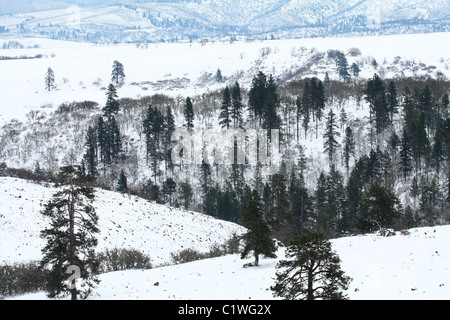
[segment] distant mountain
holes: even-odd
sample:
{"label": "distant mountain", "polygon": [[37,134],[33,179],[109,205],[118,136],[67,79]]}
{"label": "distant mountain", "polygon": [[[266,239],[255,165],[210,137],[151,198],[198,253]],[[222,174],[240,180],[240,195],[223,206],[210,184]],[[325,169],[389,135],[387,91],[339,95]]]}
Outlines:
{"label": "distant mountain", "polygon": [[207,38],[241,37],[248,38],[291,38],[378,34],[419,33],[450,31],[450,4],[447,0],[425,1],[395,0],[391,1],[373,0],[326,0],[322,1],[300,0],[269,0],[257,1],[235,0],[197,0],[105,1],[79,0],[63,1],[19,1],[12,3],[1,0],[0,32],[4,35],[19,36],[36,36],[95,42],[131,42],[193,40]]}

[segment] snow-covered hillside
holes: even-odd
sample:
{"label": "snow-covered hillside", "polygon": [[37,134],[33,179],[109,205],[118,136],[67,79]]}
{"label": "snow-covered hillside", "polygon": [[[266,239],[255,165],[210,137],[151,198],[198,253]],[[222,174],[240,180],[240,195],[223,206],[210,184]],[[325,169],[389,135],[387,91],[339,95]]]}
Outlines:
{"label": "snow-covered hillside", "polygon": [[[94,206],[99,217],[99,228],[101,233],[97,236],[99,243],[97,248],[99,252],[106,249],[121,248],[137,249],[150,256],[152,265],[157,266],[163,264],[171,263],[171,254],[184,249],[194,249],[200,252],[208,252],[214,244],[221,245],[231,237],[233,233],[239,234],[243,232],[243,228],[235,224],[223,221],[198,213],[186,211],[155,204],[138,197],[126,195],[111,191],[97,190]],[[46,241],[39,237],[40,231],[47,227],[48,222],[40,213],[56,189],[20,179],[1,177],[0,185],[0,263],[24,262],[41,259],[41,251]]]}
{"label": "snow-covered hillside", "polygon": [[[124,65],[126,78],[123,86],[118,89],[119,97],[137,98],[161,93],[175,97],[179,95],[200,95],[238,81],[243,88],[249,88],[252,79],[259,70],[282,81],[314,76],[323,79],[327,70],[331,79],[338,79],[335,62],[325,58],[327,50],[340,50],[346,53],[352,48],[360,49],[361,55],[347,57],[349,64],[358,63],[361,69],[360,78],[370,78],[375,73],[387,78],[427,75],[435,78],[437,70],[450,77],[447,47],[443,44],[450,41],[450,32],[419,35],[401,35],[377,37],[330,38],[244,42],[218,42],[183,44],[156,44],[136,45],[132,44],[98,45],[39,39],[16,39],[23,45],[23,49],[0,50],[0,56],[18,59],[0,61],[0,73],[4,75],[0,80],[0,111],[0,126],[15,118],[21,121],[27,120],[26,115],[33,110],[48,113],[64,102],[91,100],[103,105],[105,101],[105,89],[110,82],[113,61],[117,60]],[[46,91],[44,81],[49,66],[55,72],[56,90]],[[217,83],[214,76],[219,68],[225,78],[225,83]],[[41,54],[42,58],[24,59],[19,57],[34,57]]]}
{"label": "snow-covered hillside", "polygon": [[27,35],[95,42],[106,42],[167,41],[192,40],[207,38],[242,37],[267,38],[296,38],[314,36],[384,34],[448,31],[449,26],[448,17],[449,6],[447,1],[407,1],[403,0],[387,1],[376,0],[366,1],[342,0],[305,1],[293,0],[266,0],[262,1],[224,0],[154,1],[123,1],[119,4],[110,1],[94,2],[77,1],[43,2],[38,5],[36,1],[29,1],[28,6],[24,6],[22,1],[3,4],[0,13],[8,13],[0,17],[2,32],[8,36]]}

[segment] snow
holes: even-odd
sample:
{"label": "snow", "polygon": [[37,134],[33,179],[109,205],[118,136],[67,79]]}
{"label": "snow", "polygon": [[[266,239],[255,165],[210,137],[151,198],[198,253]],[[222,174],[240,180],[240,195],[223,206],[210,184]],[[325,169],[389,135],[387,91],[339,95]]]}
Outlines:
{"label": "snow", "polygon": [[[114,192],[97,191],[96,205],[100,220],[99,248],[132,247],[142,250],[150,255],[155,268],[147,270],[130,270],[100,274],[101,283],[95,289],[90,299],[117,300],[262,300],[280,299],[273,296],[269,288],[274,282],[277,261],[284,259],[284,247],[279,247],[276,259],[261,259],[258,267],[243,268],[243,264],[251,262],[253,258],[243,259],[237,254],[176,265],[157,265],[170,262],[169,253],[183,248],[194,247],[199,250],[207,251],[212,243],[224,240],[234,231],[243,232],[242,228],[234,224],[218,220],[196,213],[159,206],[134,197],[130,198]],[[450,225],[409,229],[409,234],[397,232],[393,236],[385,237],[375,234],[346,237],[331,240],[333,249],[341,259],[341,266],[345,273],[353,279],[346,293],[351,300],[447,300],[450,296],[450,272],[448,262],[450,258]],[[0,262],[38,260],[43,242],[37,234],[45,225],[39,213],[41,206],[51,196],[53,189],[15,178],[0,178]],[[47,299],[43,291],[9,298],[21,300],[36,300]]]}
{"label": "snow", "polygon": [[[201,252],[208,252],[213,244],[222,244],[231,237],[233,233],[241,234],[244,229],[238,225],[198,213],[168,207],[150,202],[138,197],[125,195],[117,192],[101,190],[96,190],[96,198],[94,206],[99,217],[99,228],[101,232],[98,236],[98,251],[115,248],[125,248],[138,249],[149,255],[154,266],[170,263],[171,259],[170,254],[183,249],[194,248]],[[45,228],[49,222],[39,213],[55,191],[51,186],[47,187],[23,180],[12,178],[0,178],[0,263],[26,262],[32,260],[41,260],[41,249],[45,244],[45,240],[39,237],[39,232]]]}
{"label": "snow", "polygon": [[[362,63],[364,59],[375,58],[379,65],[377,68],[368,67],[368,62],[359,77],[368,78],[377,72],[385,77],[424,75],[435,76],[436,71],[441,71],[444,75],[449,76],[447,47],[441,44],[450,41],[450,33],[436,33],[432,34],[398,35],[375,37],[323,38],[244,42],[246,41],[197,43],[163,43],[143,45],[130,44],[100,45],[31,38],[15,39],[26,47],[22,49],[0,50],[0,56],[13,57],[42,55],[41,59],[0,60],[0,102],[0,126],[15,118],[23,122],[30,110],[38,110],[45,106],[47,111],[53,110],[63,102],[90,100],[103,104],[105,100],[105,89],[110,82],[113,61],[118,60],[124,65],[126,77],[125,84],[117,90],[120,97],[136,98],[157,93],[162,93],[173,96],[202,94],[208,91],[224,87],[224,83],[217,83],[201,80],[208,74],[213,78],[218,68],[231,84],[238,80],[242,87],[248,88],[254,75],[260,70],[276,77],[282,77],[307,65],[310,58],[317,52],[325,53],[330,49],[337,49],[346,52],[351,48],[360,48],[362,56],[349,58],[349,65],[353,62]],[[330,77],[336,77],[334,63],[308,70],[303,76],[316,76],[323,79],[326,70],[330,72]],[[49,66],[55,72],[57,89],[49,92],[45,90],[44,82],[45,74]],[[395,57],[401,57],[401,61],[413,64],[411,70],[396,68]],[[422,71],[417,67],[421,62],[426,66],[436,66],[434,70]],[[261,53],[269,47],[269,54],[264,57]],[[182,78],[189,79],[188,84],[180,84]],[[157,82],[163,80],[168,83],[157,86]],[[40,48],[31,48],[36,44]],[[3,39],[6,42],[14,39]]]}

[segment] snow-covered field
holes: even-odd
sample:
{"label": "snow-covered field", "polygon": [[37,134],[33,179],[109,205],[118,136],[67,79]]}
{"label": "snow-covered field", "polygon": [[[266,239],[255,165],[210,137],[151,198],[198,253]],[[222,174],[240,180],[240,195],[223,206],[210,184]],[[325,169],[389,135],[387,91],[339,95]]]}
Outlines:
{"label": "snow-covered field", "polygon": [[[446,300],[450,298],[450,246],[450,225],[411,229],[406,236],[397,232],[395,236],[385,237],[374,234],[349,237],[332,240],[333,248],[341,258],[341,267],[353,280],[347,292],[350,299],[381,299],[385,300],[420,299],[441,299]],[[231,255],[184,264],[155,267],[149,270],[133,270],[108,273],[100,276],[101,282],[90,299],[221,300],[266,300],[275,299],[268,288],[273,285],[277,261],[284,258],[284,248],[280,246],[277,259],[262,259],[259,268],[243,268],[244,263],[250,262],[252,258],[241,260],[239,255]],[[201,251],[207,251],[214,242],[220,243],[234,232],[243,232],[242,227],[199,214],[156,205],[137,198],[125,196],[112,192],[98,191],[95,205],[100,218],[99,249],[119,247],[138,248],[151,256],[153,265],[170,263],[170,253],[181,249],[193,247]],[[26,261],[39,259],[43,240],[39,238],[39,231],[46,225],[39,212],[47,199],[51,197],[52,189],[22,180],[11,178],[0,178],[0,262]],[[15,299],[46,299],[45,293],[41,292],[15,297]]]}
{"label": "snow-covered field", "polygon": [[[356,62],[363,68],[360,77],[367,78],[377,73],[385,77],[424,75],[434,76],[438,70],[450,76],[447,44],[450,39],[450,33],[435,33],[433,34],[400,35],[373,37],[325,38],[244,42],[168,43],[138,45],[134,44],[101,45],[29,38],[15,39],[23,45],[24,49],[0,49],[0,56],[10,58],[43,56],[37,59],[0,60],[0,126],[14,118],[23,121],[29,111],[37,109],[47,111],[52,110],[63,102],[91,100],[103,104],[105,100],[105,89],[110,82],[113,61],[117,60],[124,65],[126,77],[125,83],[118,91],[119,97],[135,98],[161,92],[173,96],[202,94],[208,91],[224,87],[225,83],[214,82],[215,72],[220,69],[228,84],[238,80],[242,87],[249,87],[253,77],[259,70],[282,79],[302,68],[309,66],[300,76],[316,76],[322,79],[328,70],[331,78],[337,78],[334,64],[324,60],[315,66],[310,63],[317,53],[324,53],[333,48],[347,53],[350,48],[358,48],[362,54],[358,56],[348,56],[349,64]],[[49,92],[45,90],[44,79],[49,66],[55,72],[57,89]],[[0,45],[14,39],[0,39]],[[378,66],[371,66],[374,58]]]}

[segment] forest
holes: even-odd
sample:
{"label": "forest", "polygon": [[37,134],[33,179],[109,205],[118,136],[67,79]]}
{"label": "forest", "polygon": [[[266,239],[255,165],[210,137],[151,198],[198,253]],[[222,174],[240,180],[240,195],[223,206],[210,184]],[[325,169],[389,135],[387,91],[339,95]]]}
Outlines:
{"label": "forest", "polygon": [[[342,71],[340,80],[309,78],[282,83],[271,76],[258,71],[249,88],[242,88],[238,82],[224,84],[223,89],[189,97],[156,94],[138,99],[118,98],[120,86],[108,85],[104,107],[89,101],[62,104],[50,118],[33,113],[28,124],[16,123],[3,127],[0,148],[3,156],[17,156],[28,163],[37,150],[41,157],[33,162],[33,170],[29,174],[35,179],[51,179],[60,164],[76,165],[84,172],[96,177],[96,186],[138,195],[151,201],[201,212],[225,220],[239,223],[255,189],[262,200],[264,215],[274,237],[286,242],[297,236],[318,230],[331,238],[354,234],[393,229],[398,230],[420,226],[444,224],[450,222],[450,152],[449,83],[444,77],[383,79],[375,73],[369,80],[363,80]],[[172,135],[177,128],[192,130],[278,129],[280,133],[279,149],[282,159],[279,171],[270,175],[263,175],[263,164],[253,165],[248,161],[228,165],[204,162],[200,164],[174,164],[170,153],[178,141]],[[20,170],[8,168],[4,162],[0,173],[18,174]],[[51,126],[66,124],[58,134],[52,133]]]}

